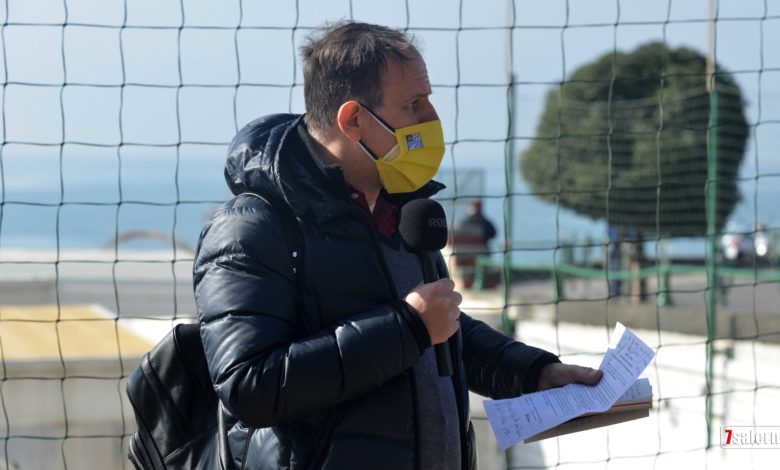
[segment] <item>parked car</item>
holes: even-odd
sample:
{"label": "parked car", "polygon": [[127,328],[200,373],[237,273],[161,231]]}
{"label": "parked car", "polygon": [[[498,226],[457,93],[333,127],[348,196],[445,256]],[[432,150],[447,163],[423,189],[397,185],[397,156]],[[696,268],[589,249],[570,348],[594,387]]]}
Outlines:
{"label": "parked car", "polygon": [[766,226],[759,221],[752,230],[742,228],[732,221],[727,224],[725,232],[721,235],[720,242],[721,251],[726,262],[738,265],[746,265],[754,263],[765,266],[770,265],[778,255],[776,239],[767,230]]}

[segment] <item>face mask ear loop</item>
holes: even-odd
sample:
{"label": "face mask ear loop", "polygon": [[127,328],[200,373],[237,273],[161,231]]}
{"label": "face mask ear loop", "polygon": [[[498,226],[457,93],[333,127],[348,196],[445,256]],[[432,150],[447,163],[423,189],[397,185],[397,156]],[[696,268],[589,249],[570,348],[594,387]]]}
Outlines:
{"label": "face mask ear loop", "polygon": [[357,143],[359,146],[367,156],[371,157],[371,158],[376,161],[380,159],[376,156],[374,154],[370,149],[361,142],[363,141],[358,141]]}
{"label": "face mask ear loop", "polygon": [[395,130],[385,122],[382,118],[377,115],[369,108],[361,103],[358,103],[390,134],[395,135]]}

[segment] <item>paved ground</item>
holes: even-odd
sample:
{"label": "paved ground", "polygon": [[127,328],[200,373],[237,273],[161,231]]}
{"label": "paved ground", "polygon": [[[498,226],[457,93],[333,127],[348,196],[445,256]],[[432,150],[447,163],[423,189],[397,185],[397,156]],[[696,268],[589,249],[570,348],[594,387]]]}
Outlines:
{"label": "paved ground", "polygon": [[192,263],[191,256],[172,263],[170,253],[137,253],[133,255],[122,255],[122,261],[113,263],[113,252],[87,251],[63,254],[59,263],[55,263],[53,257],[45,252],[18,253],[14,256],[0,257],[0,305],[49,305],[98,304],[124,318],[140,317],[152,318],[193,317],[195,312],[191,276]]}
{"label": "paved ground", "polygon": [[[756,282],[750,279],[740,278],[738,279],[729,279],[724,290],[718,292],[719,307],[729,311],[749,314],[758,313],[769,313],[780,314],[778,303],[780,296],[780,282]],[[701,308],[706,305],[707,285],[705,275],[673,275],[670,282],[671,306],[678,307]],[[567,279],[563,284],[563,300],[576,301],[605,301],[607,297],[607,283],[605,279]],[[553,297],[553,286],[551,281],[532,281],[516,285],[512,293],[527,302],[549,302]],[[652,304],[656,303],[658,290],[658,279],[650,278],[647,282],[647,292],[646,301]],[[631,303],[633,297],[625,294],[618,300],[624,303]]]}
{"label": "paved ground", "polygon": [[[509,306],[508,313],[512,319],[542,319],[553,321],[608,326],[618,321],[635,328],[655,329],[707,336],[709,322],[706,295],[706,280],[702,275],[674,276],[671,285],[671,304],[661,307],[656,304],[656,285],[654,281],[648,283],[647,290],[649,294],[645,302],[638,302],[636,298],[625,296],[608,298],[605,280],[566,280],[563,284],[563,296],[555,301],[552,281],[526,281],[513,285],[506,302],[502,286],[489,291],[467,292],[463,307],[464,311],[474,314],[500,314],[505,304]],[[715,314],[715,338],[755,338],[765,342],[780,343],[780,283],[744,283],[727,288],[725,299],[717,304]]]}
{"label": "paved ground", "polygon": [[63,279],[56,283],[53,279],[41,280],[7,281],[0,282],[0,305],[51,305],[98,304],[114,313],[119,312],[121,318],[153,318],[192,317],[195,311],[191,281],[188,279],[175,283],[171,280],[118,280],[115,286],[111,280],[85,280]]}

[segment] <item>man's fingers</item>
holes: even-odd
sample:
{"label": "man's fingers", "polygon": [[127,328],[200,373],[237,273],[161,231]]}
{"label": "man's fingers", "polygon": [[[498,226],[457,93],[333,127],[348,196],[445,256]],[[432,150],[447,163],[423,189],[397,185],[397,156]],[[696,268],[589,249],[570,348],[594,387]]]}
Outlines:
{"label": "man's fingers", "polygon": [[599,382],[603,375],[602,371],[588,367],[580,366],[573,366],[570,372],[572,377],[576,382],[589,385],[593,385]]}
{"label": "man's fingers", "polygon": [[538,390],[543,390],[554,387],[558,387],[573,383],[578,383],[588,385],[595,385],[600,381],[603,375],[602,371],[587,367],[575,365],[558,363],[552,363],[544,367],[539,375]]}
{"label": "man's fingers", "polygon": [[455,282],[448,278],[442,278],[435,282],[436,283],[443,289],[447,291],[453,291],[455,287]]}

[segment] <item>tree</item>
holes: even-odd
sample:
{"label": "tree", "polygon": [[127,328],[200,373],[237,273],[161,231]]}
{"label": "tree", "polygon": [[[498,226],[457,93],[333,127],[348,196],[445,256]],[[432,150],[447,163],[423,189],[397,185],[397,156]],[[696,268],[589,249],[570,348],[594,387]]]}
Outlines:
{"label": "tree", "polygon": [[[706,60],[702,54],[687,48],[670,49],[660,42],[645,44],[630,53],[609,53],[576,70],[567,81],[549,92],[534,142],[521,156],[523,174],[531,189],[542,198],[592,218],[606,220],[608,225],[628,228],[644,237],[667,236],[701,236],[707,233],[706,186],[708,177],[707,136],[710,125],[710,96],[706,89]],[[716,79],[719,101],[717,120],[718,137],[717,226],[722,228],[740,198],[737,179],[749,130],[744,114],[741,92],[732,78],[719,67]]]}

